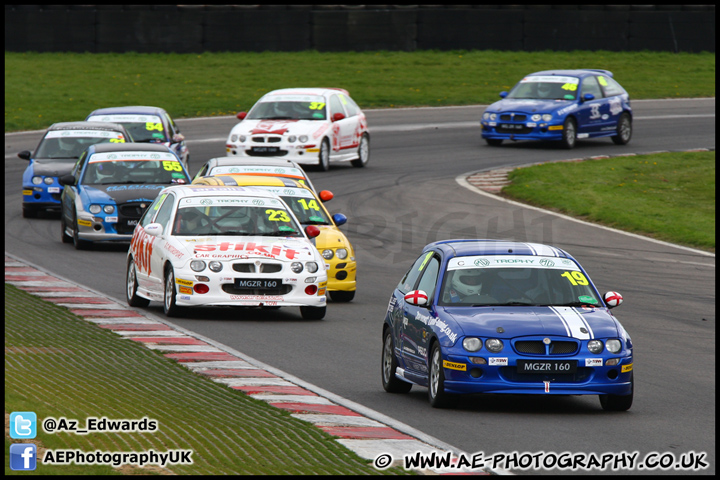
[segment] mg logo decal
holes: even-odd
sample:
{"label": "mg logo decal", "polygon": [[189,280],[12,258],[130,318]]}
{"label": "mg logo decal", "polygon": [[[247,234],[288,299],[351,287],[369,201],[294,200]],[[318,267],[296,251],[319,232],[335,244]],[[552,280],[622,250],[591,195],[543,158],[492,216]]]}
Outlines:
{"label": "mg logo decal", "polygon": [[474,264],[477,266],[487,266],[491,263],[486,259],[478,259],[474,261]]}
{"label": "mg logo decal", "polygon": [[544,259],[540,261],[540,264],[547,267],[552,267],[556,264],[552,261],[547,259]]}
{"label": "mg logo decal", "polygon": [[257,199],[255,199],[251,202],[255,205],[265,205],[265,202],[263,200]]}
{"label": "mg logo decal", "polygon": [[202,205],[211,205],[213,203],[211,199],[204,199],[200,201],[201,206]]}

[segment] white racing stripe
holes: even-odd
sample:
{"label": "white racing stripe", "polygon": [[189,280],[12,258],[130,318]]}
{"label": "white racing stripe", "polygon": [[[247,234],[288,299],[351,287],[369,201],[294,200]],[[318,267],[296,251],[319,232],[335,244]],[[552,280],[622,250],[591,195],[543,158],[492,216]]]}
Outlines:
{"label": "white racing stripe", "polygon": [[[590,339],[595,337],[589,325],[581,315],[572,307],[551,307],[550,308],[560,319],[563,323],[569,336],[579,339]],[[585,328],[588,333],[583,333],[580,328]]]}

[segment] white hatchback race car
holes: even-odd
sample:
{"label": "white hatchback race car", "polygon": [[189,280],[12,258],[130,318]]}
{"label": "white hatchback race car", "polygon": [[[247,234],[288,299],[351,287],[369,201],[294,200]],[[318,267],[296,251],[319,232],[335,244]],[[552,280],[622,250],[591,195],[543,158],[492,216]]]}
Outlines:
{"label": "white hatchback race car", "polygon": [[289,207],[277,195],[250,187],[222,187],[190,185],[165,188],[147,210],[134,231],[127,259],[126,290],[127,301],[130,306],[145,307],[152,301],[163,302],[165,314],[171,317],[182,315],[188,306],[243,306],[266,307],[299,306],[303,319],[321,319],[325,316],[327,279],[324,260],[309,239],[319,235],[318,227],[308,226],[303,230]]}
{"label": "white hatchback race car", "polygon": [[349,162],[355,167],[365,167],[370,157],[370,138],[365,115],[345,90],[337,88],[290,88],[272,91],[261,97],[249,112],[241,112],[236,115],[241,121],[231,131],[227,139],[226,150],[228,156],[253,157],[283,157],[303,165],[316,165],[323,170],[328,170],[331,163]]}

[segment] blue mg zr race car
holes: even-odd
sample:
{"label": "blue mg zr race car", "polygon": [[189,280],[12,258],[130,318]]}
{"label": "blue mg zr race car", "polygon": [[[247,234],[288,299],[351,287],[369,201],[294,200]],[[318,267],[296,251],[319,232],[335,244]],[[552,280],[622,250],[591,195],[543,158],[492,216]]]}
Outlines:
{"label": "blue mg zr race car", "polygon": [[561,249],[540,244],[487,240],[447,240],[428,244],[391,295],[383,326],[382,385],[390,393],[406,393],[415,385],[427,387],[430,404],[434,407],[452,406],[458,394],[482,393],[554,395],[598,395],[603,410],[627,411],[633,402],[633,346],[629,334],[609,310],[623,302],[616,291],[600,296],[587,273],[571,255]]}
{"label": "blue mg zr race car", "polygon": [[504,91],[500,93],[501,100],[490,105],[483,114],[481,121],[482,138],[491,146],[498,146],[505,140],[540,140],[557,141],[565,148],[572,149],[578,139],[610,136],[614,143],[620,145],[628,144],[632,136],[632,112],[628,93],[613,78],[613,74],[608,70],[578,69],[574,70],[550,70],[533,73],[523,78],[509,93]]}

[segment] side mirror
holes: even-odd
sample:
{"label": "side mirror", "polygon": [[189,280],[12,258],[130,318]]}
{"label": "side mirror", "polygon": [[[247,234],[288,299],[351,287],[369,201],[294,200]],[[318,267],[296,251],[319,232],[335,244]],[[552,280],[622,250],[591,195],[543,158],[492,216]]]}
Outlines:
{"label": "side mirror", "polygon": [[148,235],[155,237],[158,237],[162,235],[163,231],[163,227],[161,224],[157,223],[152,223],[143,228]]}
{"label": "side mirror", "polygon": [[333,214],[332,218],[337,227],[345,224],[346,222],[347,224],[347,218],[344,214],[340,213],[338,213],[334,215]]}
{"label": "side mirror", "polygon": [[623,297],[619,293],[610,291],[604,294],[603,298],[608,308],[613,308],[619,306],[623,301]]}
{"label": "side mirror", "polygon": [[324,190],[319,193],[319,197],[321,201],[326,202],[331,200],[334,198],[334,194],[330,191],[326,190]]}
{"label": "side mirror", "polygon": [[75,178],[73,175],[67,174],[69,175],[65,175],[58,178],[58,182],[60,185],[67,186],[71,186],[75,185]]}
{"label": "side mirror", "polygon": [[25,150],[20,152],[16,155],[20,158],[26,160],[30,160],[31,158],[31,152],[27,150]]}
{"label": "side mirror", "polygon": [[501,91],[499,95],[501,99],[502,97],[503,99],[507,97],[508,93],[507,91],[502,91],[502,93]]}
{"label": "side mirror", "polygon": [[309,238],[313,238],[317,237],[320,233],[320,229],[316,226],[312,225],[308,225],[310,226],[305,227],[305,232],[308,237]]}
{"label": "side mirror", "polygon": [[428,296],[424,291],[420,290],[415,290],[405,294],[404,299],[406,303],[417,306],[426,306],[428,303]]}
{"label": "side mirror", "polygon": [[236,116],[238,119],[242,121],[247,116],[247,112],[239,112]]}
{"label": "side mirror", "polygon": [[341,120],[345,118],[345,115],[342,113],[338,113],[340,112],[333,114],[332,119],[333,123],[334,122]]}
{"label": "side mirror", "polygon": [[583,95],[583,100],[585,101],[589,101],[594,99],[595,97],[594,95],[590,93],[587,93]]}
{"label": "side mirror", "polygon": [[184,135],[180,134],[175,134],[172,139],[173,141],[173,143],[179,143],[185,140],[185,139]]}

